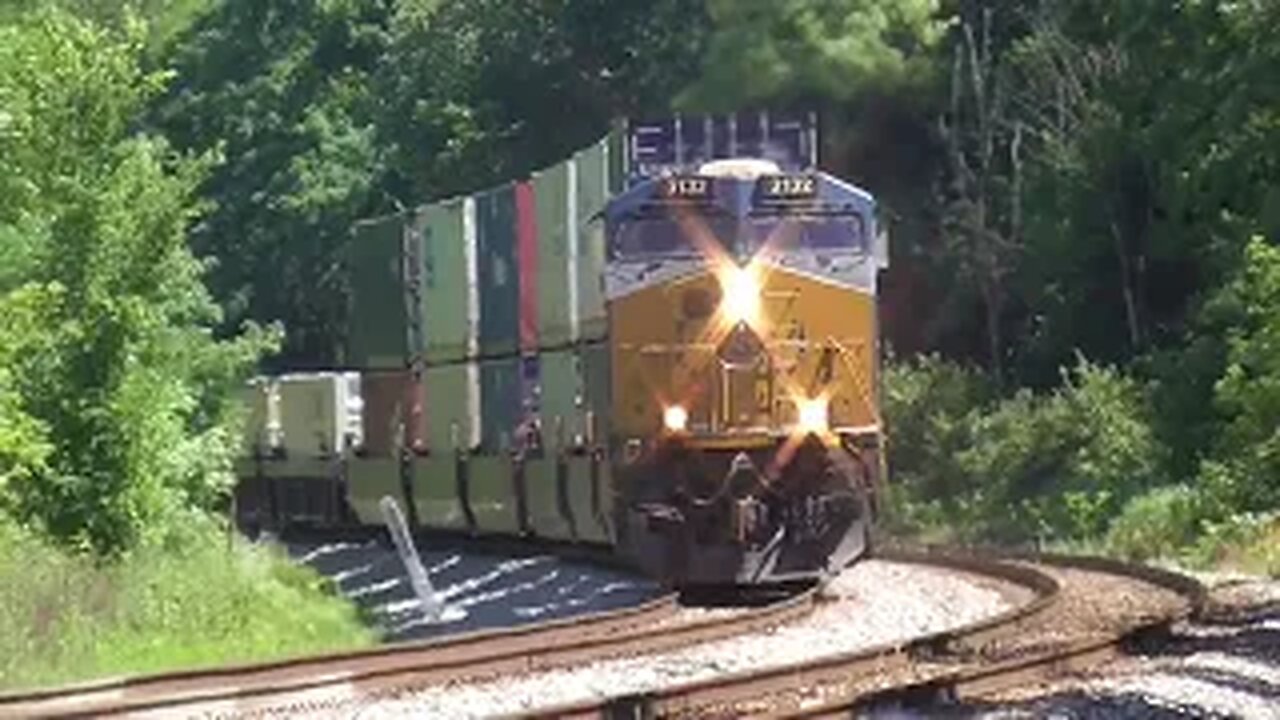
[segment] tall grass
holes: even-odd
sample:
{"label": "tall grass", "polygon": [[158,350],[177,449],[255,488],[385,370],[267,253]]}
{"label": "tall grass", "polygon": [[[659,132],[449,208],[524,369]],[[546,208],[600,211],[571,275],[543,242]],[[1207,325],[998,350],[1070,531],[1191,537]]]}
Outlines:
{"label": "tall grass", "polygon": [[233,545],[208,522],[197,519],[164,544],[144,548],[109,564],[99,564],[51,546],[0,517],[0,688],[8,689],[64,683],[102,677],[257,660],[371,645],[377,640],[349,604],[332,594],[321,576],[291,563],[278,552],[237,540]]}

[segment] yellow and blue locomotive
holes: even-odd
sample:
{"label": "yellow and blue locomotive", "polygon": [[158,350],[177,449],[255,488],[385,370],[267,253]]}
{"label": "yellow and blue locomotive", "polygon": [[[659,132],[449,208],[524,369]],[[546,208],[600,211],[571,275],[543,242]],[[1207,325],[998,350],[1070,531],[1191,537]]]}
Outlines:
{"label": "yellow and blue locomotive", "polygon": [[[867,550],[882,470],[876,287],[885,252],[870,193],[813,168],[815,138],[798,123],[756,117],[674,124],[674,163],[644,162],[641,131],[614,135],[531,177],[467,197],[453,198],[357,225],[350,264],[353,327],[345,373],[286,376],[258,384],[254,459],[241,464],[240,509],[257,523],[330,527],[379,525],[381,497],[396,497],[419,530],[608,546],[634,565],[675,585],[764,584],[811,579],[840,568]],[[793,140],[791,162],[778,162],[777,147]]]}
{"label": "yellow and blue locomotive", "polygon": [[786,174],[770,161],[744,159],[707,162],[695,173],[644,180],[608,203],[605,210],[608,263],[605,277],[612,361],[611,456],[619,493],[618,540],[621,550],[651,573],[685,583],[750,584],[808,578],[843,566],[867,548],[880,469],[876,284],[878,268],[873,200],[868,193],[821,172]]}

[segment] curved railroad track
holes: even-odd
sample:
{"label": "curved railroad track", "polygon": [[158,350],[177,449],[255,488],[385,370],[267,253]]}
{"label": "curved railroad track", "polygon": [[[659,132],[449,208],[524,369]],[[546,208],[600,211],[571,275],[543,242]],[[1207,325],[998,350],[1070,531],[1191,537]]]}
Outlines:
{"label": "curved railroad track", "polygon": [[[1163,571],[1101,559],[1032,554],[965,552],[925,548],[879,552],[880,559],[952,570],[1031,590],[1029,599],[1002,612],[962,626],[852,652],[833,654],[788,664],[718,675],[708,680],[666,686],[637,695],[607,697],[575,704],[530,708],[542,717],[847,717],[851,711],[889,705],[914,705],[969,698],[1108,657],[1133,637],[1159,632],[1200,609],[1204,591],[1195,581]],[[477,683],[500,676],[526,675],[613,658],[653,655],[751,633],[764,634],[810,615],[821,602],[819,591],[808,590],[759,607],[734,610],[691,611],[682,609],[673,594],[630,609],[358,652],[263,664],[166,674],[0,696],[0,717],[97,717],[122,714],[150,715],[322,713],[363,697],[376,701],[406,688]]]}
{"label": "curved railroad track", "polygon": [[506,629],[483,631],[427,641],[407,643],[354,652],[303,657],[289,660],[158,674],[0,695],[0,718],[61,717],[91,717],[165,709],[187,713],[209,709],[245,709],[300,693],[346,687],[355,692],[374,691],[389,684],[467,678],[557,658],[569,659],[617,636],[633,635],[671,622],[680,611],[674,592],[634,607]]}
{"label": "curved railroad track", "polygon": [[964,553],[936,548],[882,551],[880,557],[905,562],[939,564],[1000,577],[1035,588],[1039,594],[1034,601],[983,621],[853,653],[823,657],[785,667],[728,675],[706,682],[672,687],[640,696],[549,709],[546,715],[565,718],[626,717],[767,717],[771,718],[850,717],[877,709],[926,708],[958,700],[971,700],[1010,686],[1030,684],[1066,671],[1084,668],[1115,655],[1127,643],[1167,632],[1172,624],[1200,612],[1205,590],[1193,579],[1153,568],[1093,557],[989,551]]}
{"label": "curved railroad track", "polygon": [[472,681],[507,673],[528,672],[597,660],[615,655],[655,652],[756,631],[794,620],[812,611],[816,592],[807,588],[755,608],[708,610],[682,609],[675,593],[629,608],[499,630],[492,630],[355,652],[299,658],[277,662],[168,673],[4,695],[0,695],[0,718],[65,717],[99,717],[117,715],[229,713],[248,714],[264,710],[305,711],[312,697],[323,697],[325,701],[373,694],[408,685]]}

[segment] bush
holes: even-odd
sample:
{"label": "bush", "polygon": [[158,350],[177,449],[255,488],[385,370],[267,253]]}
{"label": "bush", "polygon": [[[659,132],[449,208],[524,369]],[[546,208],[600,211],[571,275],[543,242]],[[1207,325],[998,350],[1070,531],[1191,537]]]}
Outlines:
{"label": "bush", "polygon": [[883,401],[888,441],[888,461],[890,470],[888,528],[906,532],[923,532],[927,529],[935,534],[944,535],[954,529],[957,518],[966,512],[966,503],[974,490],[956,460],[959,452],[972,444],[970,414],[992,399],[991,388],[979,372],[930,355],[917,357],[901,362],[890,361],[885,364]]}
{"label": "bush", "polygon": [[1127,500],[1150,485],[1160,464],[1161,450],[1146,419],[1142,387],[1113,370],[1096,367],[1081,359],[1073,372],[1063,374],[1064,386],[1045,397],[1021,391],[989,412],[972,416],[974,445],[962,451],[957,461],[979,490],[980,532],[990,539],[1005,541],[1085,539],[1098,536]]}
{"label": "bush", "polygon": [[886,412],[891,435],[895,527],[920,532],[930,528],[963,540],[1005,542],[1084,540],[1101,536],[1111,518],[1128,499],[1148,487],[1160,465],[1161,451],[1146,418],[1145,396],[1140,386],[1113,370],[1095,367],[1082,359],[1074,370],[1063,375],[1064,385],[1047,396],[1024,391],[998,402],[987,402],[988,390],[975,375],[932,357],[887,372]]}
{"label": "bush", "polygon": [[1106,546],[1110,552],[1129,559],[1139,561],[1162,558],[1172,558],[1194,543],[1200,534],[1205,517],[1203,500],[1197,491],[1185,485],[1177,485],[1157,488],[1131,499],[1111,525],[1106,538]]}
{"label": "bush", "polygon": [[1216,302],[1235,305],[1243,318],[1228,334],[1227,368],[1215,387],[1214,403],[1225,421],[1216,442],[1213,455],[1220,467],[1203,469],[1202,474],[1212,475],[1222,500],[1233,508],[1248,511],[1270,510],[1280,506],[1280,415],[1280,248],[1273,247],[1260,238],[1254,238],[1247,246],[1240,274],[1221,294]]}
{"label": "bush", "polygon": [[35,534],[0,516],[0,688],[55,684],[117,674],[149,672],[269,659],[373,645],[375,633],[361,624],[352,606],[329,592],[326,581],[308,568],[296,566],[278,552],[237,540],[229,550],[227,537],[210,519],[193,514],[183,525],[184,529],[101,565],[41,541]]}
{"label": "bush", "polygon": [[125,552],[165,526],[185,506],[210,507],[229,483],[234,448],[229,393],[277,339],[255,330],[227,340],[213,336],[221,315],[202,283],[205,266],[189,250],[186,231],[202,209],[195,195],[210,158],[177,157],[162,140],[135,134],[137,114],[164,84],[165,73],[145,71],[141,60],[143,32],[129,22],[123,31],[109,31],[52,6],[26,12],[0,26],[0,203],[0,509],[41,528],[62,543],[104,554]]}

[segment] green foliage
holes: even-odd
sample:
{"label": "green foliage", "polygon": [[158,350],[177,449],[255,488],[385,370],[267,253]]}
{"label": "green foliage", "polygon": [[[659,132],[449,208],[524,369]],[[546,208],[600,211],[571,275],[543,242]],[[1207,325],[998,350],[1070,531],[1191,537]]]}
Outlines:
{"label": "green foliage", "polygon": [[947,526],[949,519],[963,515],[974,489],[956,459],[960,452],[973,444],[971,414],[989,403],[994,395],[979,372],[956,365],[935,355],[917,357],[906,361],[886,363],[883,400],[887,428],[893,504],[895,509],[886,520],[901,529]]}
{"label": "green foliage", "polygon": [[272,2],[225,0],[182,38],[172,59],[178,79],[154,105],[151,120],[181,149],[202,152],[218,149],[228,158],[201,187],[217,207],[195,231],[195,247],[220,259],[210,278],[233,326],[245,318],[283,322],[289,332],[280,367],[327,367],[340,362],[348,299],[341,263],[353,221],[499,182],[552,163],[603,134],[616,114],[662,109],[686,77],[669,69],[696,63],[704,12],[696,0],[666,0],[642,4],[592,0],[516,3],[506,1],[362,0]]}
{"label": "green foliage", "polygon": [[828,98],[842,101],[866,92],[873,87],[890,87],[902,82],[914,65],[919,65],[941,34],[941,24],[936,21],[937,0],[775,0],[766,1],[710,0],[708,4],[713,26],[699,79],[680,98],[681,105],[717,109],[729,109],[761,102],[784,103],[801,99]]}
{"label": "green foliage", "polygon": [[968,539],[1004,542],[1084,539],[1099,536],[1121,505],[1151,482],[1159,465],[1160,449],[1147,422],[1141,388],[1113,370],[1100,368],[1083,361],[1064,379],[1064,387],[1040,396],[1024,390],[1006,399],[987,402],[973,375],[933,358],[914,365],[892,369],[887,378],[886,412],[890,430],[891,461],[902,525],[946,523],[950,532]]}
{"label": "green foliage", "polygon": [[1259,238],[1253,238],[1246,248],[1239,276],[1223,290],[1217,302],[1234,305],[1242,320],[1229,332],[1226,368],[1215,389],[1215,404],[1225,421],[1214,449],[1215,463],[1206,464],[1204,477],[1227,506],[1247,510],[1260,510],[1280,507],[1280,488],[1276,481],[1280,476],[1280,250]]}
{"label": "green foliage", "polygon": [[210,331],[221,315],[201,283],[203,267],[187,249],[185,232],[200,208],[193,195],[207,162],[173,155],[161,140],[131,134],[130,127],[146,101],[161,88],[165,76],[140,69],[142,27],[132,25],[122,36],[55,10],[34,12],[0,30],[0,90],[8,129],[0,138],[0,162],[7,170],[0,182],[0,236],[14,238],[18,265],[5,275],[0,297],[5,319],[0,325],[0,396],[7,400],[5,425],[24,429],[23,450],[0,471],[7,478],[0,504],[21,519],[41,523],[53,536],[105,553],[131,547],[177,508],[189,503],[207,504],[228,484],[232,450],[224,397],[229,387],[243,376],[271,339],[255,330],[236,340],[216,341]]}
{"label": "green foliage", "polygon": [[1204,519],[1203,503],[1199,492],[1185,484],[1155,488],[1130,500],[1114,520],[1107,532],[1106,545],[1112,552],[1133,560],[1145,560],[1174,557],[1185,548],[1194,544],[1201,530]]}
{"label": "green foliage", "polygon": [[1145,418],[1144,398],[1138,386],[1113,370],[1097,367],[1081,360],[1069,376],[1065,374],[1063,387],[1039,398],[1024,390],[999,404],[992,412],[973,418],[974,445],[961,452],[957,462],[982,488],[978,495],[984,533],[999,539],[1080,538],[1098,535],[1121,504],[1152,481],[1159,464],[1159,448]]}
{"label": "green foliage", "polygon": [[351,606],[326,592],[321,577],[288,561],[278,553],[237,541],[232,549],[213,524],[198,515],[187,518],[180,536],[169,536],[106,565],[96,565],[54,547],[0,517],[0,689],[58,684],[109,675],[153,672],[273,659],[337,649],[372,646],[377,638],[361,625]]}
{"label": "green foliage", "polygon": [[247,318],[282,322],[288,332],[288,351],[280,360],[293,365],[333,363],[345,298],[337,257],[352,222],[372,209],[373,183],[383,163],[369,121],[368,79],[385,44],[386,5],[374,0],[345,0],[338,2],[224,2],[201,18],[174,48],[175,81],[152,104],[151,119],[180,150],[218,154],[226,158],[200,185],[201,195],[214,203],[211,213],[193,231],[193,247],[218,259],[209,280],[227,311],[226,326],[235,327]]}

